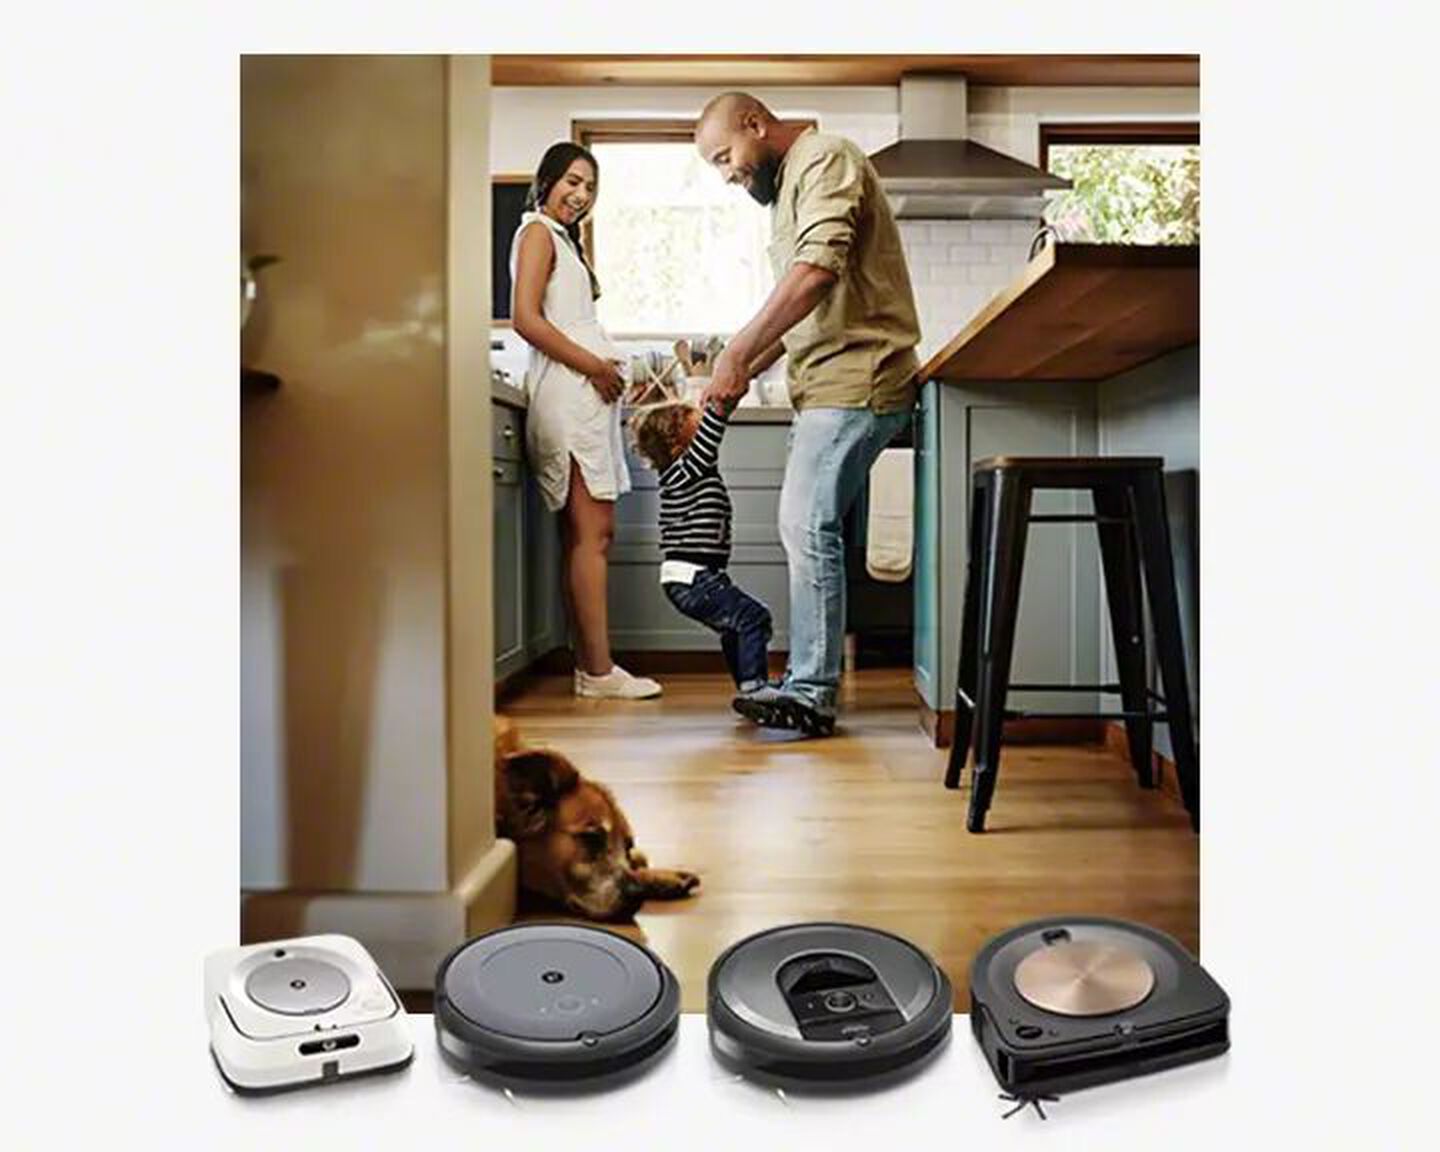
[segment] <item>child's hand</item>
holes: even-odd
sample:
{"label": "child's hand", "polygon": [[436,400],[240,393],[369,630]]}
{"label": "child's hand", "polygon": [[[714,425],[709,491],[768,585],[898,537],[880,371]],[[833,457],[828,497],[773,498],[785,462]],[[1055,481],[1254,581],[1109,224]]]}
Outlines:
{"label": "child's hand", "polygon": [[728,418],[735,410],[739,404],[740,397],[713,397],[705,406]]}

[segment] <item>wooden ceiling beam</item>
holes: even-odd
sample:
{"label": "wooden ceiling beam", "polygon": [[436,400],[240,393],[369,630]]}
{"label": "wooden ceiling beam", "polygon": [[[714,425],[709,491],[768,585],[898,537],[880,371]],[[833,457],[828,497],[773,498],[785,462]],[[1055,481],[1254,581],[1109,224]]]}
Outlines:
{"label": "wooden ceiling beam", "polygon": [[975,85],[1038,86],[1199,86],[1199,57],[1195,55],[754,55],[653,54],[649,55],[497,55],[492,57],[492,83],[496,86],[894,86],[906,72],[950,72],[962,74]]}

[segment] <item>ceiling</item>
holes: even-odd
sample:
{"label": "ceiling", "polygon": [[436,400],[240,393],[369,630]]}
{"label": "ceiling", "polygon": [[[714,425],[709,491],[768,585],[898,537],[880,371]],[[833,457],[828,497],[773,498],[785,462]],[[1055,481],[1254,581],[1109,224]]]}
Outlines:
{"label": "ceiling", "polygon": [[975,85],[1074,86],[1199,86],[1199,56],[1191,55],[676,55],[493,55],[491,83],[497,86],[788,86],[894,86],[905,72],[959,72]]}

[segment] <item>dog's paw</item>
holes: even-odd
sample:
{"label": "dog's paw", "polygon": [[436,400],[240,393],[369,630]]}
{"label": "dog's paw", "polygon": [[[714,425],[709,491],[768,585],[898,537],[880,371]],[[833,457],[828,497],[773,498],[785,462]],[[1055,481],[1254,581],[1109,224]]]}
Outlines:
{"label": "dog's paw", "polygon": [[647,898],[660,899],[679,899],[687,897],[699,887],[701,882],[698,874],[682,870],[670,869],[646,869],[640,877],[645,889]]}

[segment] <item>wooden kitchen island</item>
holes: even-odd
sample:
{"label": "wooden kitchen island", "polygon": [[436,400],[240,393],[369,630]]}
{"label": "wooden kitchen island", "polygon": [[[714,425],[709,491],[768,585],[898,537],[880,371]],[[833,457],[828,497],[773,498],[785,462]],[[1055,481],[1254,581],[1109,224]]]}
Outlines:
{"label": "wooden kitchen island", "polygon": [[[1166,459],[1166,482],[1192,694],[1198,686],[1197,520],[1199,403],[1199,248],[1060,244],[1045,248],[924,364],[916,441],[915,677],[925,727],[938,747],[950,744],[967,553],[971,464],[994,455],[1160,455]],[[1012,681],[1049,684],[1113,682],[1099,561],[1093,525],[1034,525],[1029,534]],[[1074,693],[1015,692],[1011,705],[1038,710],[1088,711],[1100,708],[1100,698]],[[1042,490],[1035,496],[1035,514],[1083,514],[1091,511],[1089,494]],[[1105,733],[1098,722],[1078,722],[1037,735],[1095,740]],[[1157,751],[1169,755],[1168,732],[1157,727]]]}

